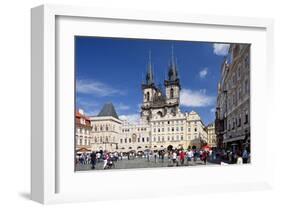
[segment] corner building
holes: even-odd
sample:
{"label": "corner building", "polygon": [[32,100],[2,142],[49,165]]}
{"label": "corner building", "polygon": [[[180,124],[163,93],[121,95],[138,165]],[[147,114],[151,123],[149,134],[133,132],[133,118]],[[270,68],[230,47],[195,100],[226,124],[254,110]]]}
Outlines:
{"label": "corner building", "polygon": [[91,117],[92,131],[93,140],[92,145],[92,150],[97,150],[101,149],[111,151],[125,152],[134,151],[144,151],[148,149],[153,150],[167,149],[169,147],[186,149],[193,146],[200,147],[202,144],[207,142],[207,131],[199,115],[195,111],[187,112],[181,112],[179,107],[180,101],[180,93],[181,87],[178,72],[178,68],[175,61],[173,53],[172,54],[171,61],[168,67],[168,75],[167,80],[164,80],[164,89],[160,86],[155,85],[153,69],[150,56],[145,79],[141,85],[143,96],[139,123],[133,124],[119,119],[114,107],[111,103],[105,105],[98,115]]}
{"label": "corner building", "polygon": [[231,44],[230,46],[228,55],[222,64],[221,71],[221,78],[218,85],[218,92],[216,114],[216,133],[218,140],[219,147],[235,150],[237,149],[241,150],[250,147],[250,44]]}

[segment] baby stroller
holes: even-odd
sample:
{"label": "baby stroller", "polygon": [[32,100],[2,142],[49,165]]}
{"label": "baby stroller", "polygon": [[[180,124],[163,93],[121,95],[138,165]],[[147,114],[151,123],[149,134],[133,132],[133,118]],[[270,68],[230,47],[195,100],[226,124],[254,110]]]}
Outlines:
{"label": "baby stroller", "polygon": [[105,165],[105,169],[110,169],[115,168],[115,165],[112,159],[109,159],[107,162],[106,167]]}

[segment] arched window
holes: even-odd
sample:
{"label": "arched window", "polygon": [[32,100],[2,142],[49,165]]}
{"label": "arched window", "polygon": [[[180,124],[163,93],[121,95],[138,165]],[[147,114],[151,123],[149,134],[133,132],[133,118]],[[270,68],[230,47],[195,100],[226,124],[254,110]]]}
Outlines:
{"label": "arched window", "polygon": [[147,101],[151,100],[150,99],[150,93],[148,91],[146,95]]}
{"label": "arched window", "polygon": [[174,96],[174,91],[172,87],[170,90],[170,98],[173,98]]}
{"label": "arched window", "polygon": [[159,117],[162,117],[163,115],[161,111],[158,111],[157,114]]}

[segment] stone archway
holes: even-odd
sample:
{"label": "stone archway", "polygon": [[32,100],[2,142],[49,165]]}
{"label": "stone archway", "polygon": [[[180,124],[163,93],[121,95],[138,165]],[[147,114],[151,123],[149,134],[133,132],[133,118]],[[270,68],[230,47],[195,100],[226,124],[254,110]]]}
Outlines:
{"label": "stone archway", "polygon": [[171,146],[170,144],[167,148],[168,151],[171,151],[173,148],[172,144]]}

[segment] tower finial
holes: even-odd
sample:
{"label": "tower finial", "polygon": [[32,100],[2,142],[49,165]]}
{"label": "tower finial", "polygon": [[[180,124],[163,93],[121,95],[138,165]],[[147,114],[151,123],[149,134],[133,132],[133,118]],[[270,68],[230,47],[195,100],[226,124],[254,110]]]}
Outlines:
{"label": "tower finial", "polygon": [[149,51],[149,64],[151,64],[151,48]]}
{"label": "tower finial", "polygon": [[174,51],[174,44],[172,44],[171,49],[171,54],[172,52],[171,57],[172,55],[171,60],[172,64],[171,62],[173,68],[174,66],[175,68],[175,64]]}

